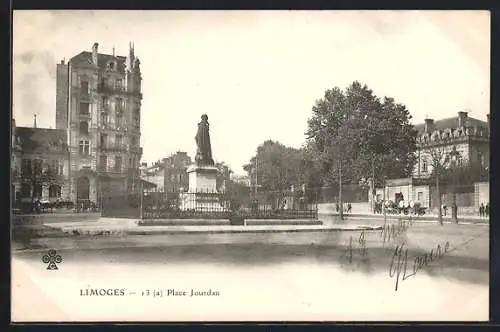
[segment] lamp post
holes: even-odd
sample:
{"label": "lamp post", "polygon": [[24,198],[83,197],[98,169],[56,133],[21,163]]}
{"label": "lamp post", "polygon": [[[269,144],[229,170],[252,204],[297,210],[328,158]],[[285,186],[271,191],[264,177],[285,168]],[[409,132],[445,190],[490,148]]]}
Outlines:
{"label": "lamp post", "polygon": [[386,184],[387,176],[384,176],[383,181],[383,204],[382,204],[384,219],[384,224],[385,224],[387,219],[386,218]]}
{"label": "lamp post", "polygon": [[339,216],[341,221],[344,220],[343,211],[342,192],[342,164],[340,159],[339,164],[339,210]]}
{"label": "lamp post", "polygon": [[452,192],[452,221],[456,223],[458,223],[457,213],[456,194],[456,169],[459,153],[456,149],[456,147],[453,147],[453,149],[450,153],[453,176],[452,175],[453,180],[452,187],[453,185]]}

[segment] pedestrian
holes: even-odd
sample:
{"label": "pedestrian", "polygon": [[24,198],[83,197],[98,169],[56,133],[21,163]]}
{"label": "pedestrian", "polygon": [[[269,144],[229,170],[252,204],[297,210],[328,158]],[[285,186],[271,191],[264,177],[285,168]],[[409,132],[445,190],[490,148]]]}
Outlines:
{"label": "pedestrian", "polygon": [[445,203],[443,203],[442,205],[442,209],[445,217],[447,214],[447,207]]}
{"label": "pedestrian", "polygon": [[480,217],[486,216],[485,215],[485,207],[483,203],[481,203],[479,209],[479,213]]}
{"label": "pedestrian", "polygon": [[351,203],[348,203],[347,206],[347,213],[351,213],[352,208]]}
{"label": "pedestrian", "polygon": [[489,201],[486,205],[485,209],[485,213],[486,217],[489,217],[490,210],[490,206]]}
{"label": "pedestrian", "polygon": [[336,203],[336,211],[338,214],[339,210],[339,205],[340,204]]}

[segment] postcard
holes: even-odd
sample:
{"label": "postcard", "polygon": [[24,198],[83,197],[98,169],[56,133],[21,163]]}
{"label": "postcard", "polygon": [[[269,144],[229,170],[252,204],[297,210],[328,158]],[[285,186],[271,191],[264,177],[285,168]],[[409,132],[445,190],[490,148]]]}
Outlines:
{"label": "postcard", "polygon": [[425,321],[488,321],[489,313],[490,13],[483,11],[105,11],[13,11],[13,94],[11,140],[12,322],[174,322]]}

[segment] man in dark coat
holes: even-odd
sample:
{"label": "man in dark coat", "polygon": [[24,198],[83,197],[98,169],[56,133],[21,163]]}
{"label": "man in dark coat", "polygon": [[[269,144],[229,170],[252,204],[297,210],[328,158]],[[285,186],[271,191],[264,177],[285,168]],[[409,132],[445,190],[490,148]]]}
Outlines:
{"label": "man in dark coat", "polygon": [[212,157],[210,137],[209,132],[209,128],[208,117],[205,113],[201,117],[202,121],[198,125],[198,130],[196,135],[195,140],[197,144],[197,152],[195,158],[196,164],[200,166],[213,166],[214,162]]}

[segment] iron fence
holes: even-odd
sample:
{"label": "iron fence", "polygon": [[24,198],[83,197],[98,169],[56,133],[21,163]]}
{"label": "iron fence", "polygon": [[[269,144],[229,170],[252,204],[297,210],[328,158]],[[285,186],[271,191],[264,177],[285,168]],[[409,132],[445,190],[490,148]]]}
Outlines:
{"label": "iron fence", "polygon": [[230,193],[208,192],[170,192],[157,191],[153,192],[145,192],[142,199],[142,219],[225,219],[237,216],[246,219],[318,219],[318,207],[313,195],[303,195],[296,197],[290,194],[262,193],[253,197],[236,197]]}

